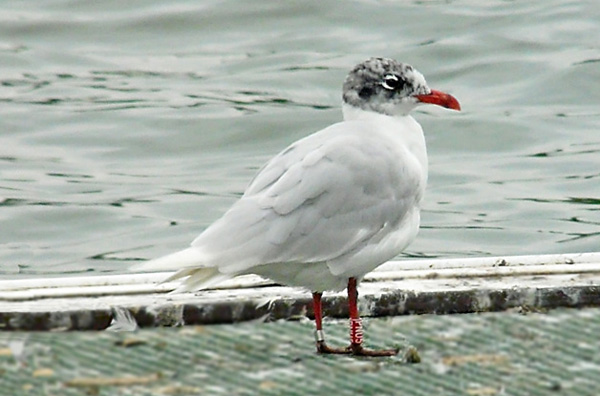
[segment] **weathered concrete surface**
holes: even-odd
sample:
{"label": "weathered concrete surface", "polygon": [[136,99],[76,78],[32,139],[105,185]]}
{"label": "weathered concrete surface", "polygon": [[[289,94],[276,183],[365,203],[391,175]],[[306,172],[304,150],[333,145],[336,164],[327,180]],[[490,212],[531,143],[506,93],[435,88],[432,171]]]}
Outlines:
{"label": "weathered concrete surface", "polygon": [[[131,312],[140,327],[169,326],[183,324],[206,324],[231,323],[259,319],[267,321],[312,316],[310,293],[299,289],[278,286],[256,277],[242,277],[223,284],[220,288],[193,293],[168,294],[177,284],[158,284],[167,274],[131,274],[108,276],[0,281],[0,328],[6,330],[102,330],[110,325],[116,308],[123,308]],[[497,311],[518,307],[529,309],[564,307],[600,306],[600,253],[472,259],[402,261],[387,263],[366,277],[360,287],[360,309],[363,316],[393,316],[411,314],[436,313],[440,314]],[[326,294],[323,301],[325,314],[331,317],[347,317],[346,297],[343,293]]]}

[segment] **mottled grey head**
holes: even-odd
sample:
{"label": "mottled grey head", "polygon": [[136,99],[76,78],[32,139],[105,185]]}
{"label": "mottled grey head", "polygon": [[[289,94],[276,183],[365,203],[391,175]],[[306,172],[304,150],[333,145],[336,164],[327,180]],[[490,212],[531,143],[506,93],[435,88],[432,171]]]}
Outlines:
{"label": "mottled grey head", "polygon": [[[421,103],[432,103],[457,110],[460,108],[457,101],[449,95],[443,99],[451,102],[445,102],[437,96],[440,92],[431,90],[428,86],[423,75],[409,65],[385,58],[371,58],[354,67],[347,77],[343,86],[343,101],[350,106],[391,116],[408,114],[412,109]],[[431,96],[436,96],[434,101]]]}

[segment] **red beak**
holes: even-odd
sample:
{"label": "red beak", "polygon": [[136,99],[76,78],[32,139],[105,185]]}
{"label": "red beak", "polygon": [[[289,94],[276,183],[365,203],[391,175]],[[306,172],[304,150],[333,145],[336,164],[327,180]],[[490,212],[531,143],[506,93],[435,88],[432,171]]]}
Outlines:
{"label": "red beak", "polygon": [[457,99],[451,95],[440,91],[432,90],[430,94],[420,95],[415,96],[420,102],[438,105],[446,108],[455,110],[460,111],[461,109],[460,105]]}

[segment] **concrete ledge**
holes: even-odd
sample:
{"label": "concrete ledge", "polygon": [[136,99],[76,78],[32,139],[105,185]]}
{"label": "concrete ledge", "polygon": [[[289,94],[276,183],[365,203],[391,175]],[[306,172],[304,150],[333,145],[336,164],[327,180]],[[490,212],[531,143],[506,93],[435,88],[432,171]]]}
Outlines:
{"label": "concrete ledge", "polygon": [[[240,321],[290,319],[312,315],[310,293],[300,289],[279,286],[255,276],[240,277],[224,283],[218,288],[193,293],[169,294],[175,287],[175,283],[160,284],[166,273],[14,280],[0,281],[0,330],[102,330],[109,326],[118,308],[128,309],[141,327],[166,325],[231,323]],[[535,309],[566,307],[600,306],[600,253],[432,260],[413,260],[388,262],[369,274],[360,285],[360,307],[362,316],[380,316],[431,313],[445,314],[503,310],[516,307]],[[344,318],[347,314],[345,293],[329,293],[324,296],[324,309],[327,316]]]}

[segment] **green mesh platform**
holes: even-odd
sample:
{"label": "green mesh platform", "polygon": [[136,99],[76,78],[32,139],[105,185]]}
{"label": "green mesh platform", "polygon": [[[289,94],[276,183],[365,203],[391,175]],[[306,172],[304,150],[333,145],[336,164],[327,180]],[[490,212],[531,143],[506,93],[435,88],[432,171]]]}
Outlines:
{"label": "green mesh platform", "polygon": [[[584,308],[522,313],[518,310],[496,313],[450,315],[421,315],[366,319],[366,345],[373,347],[398,346],[403,350],[398,357],[372,359],[341,356],[319,356],[313,350],[313,323],[307,320],[265,323],[249,322],[241,324],[148,329],[130,333],[92,332],[8,332],[0,334],[0,395],[345,395],[600,395],[600,308]],[[331,345],[341,345],[347,342],[347,321],[327,321],[324,329]],[[407,364],[402,353],[416,346],[422,361],[416,364]]]}

